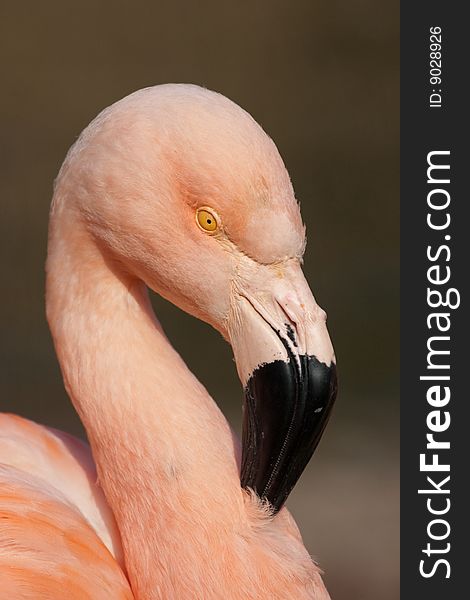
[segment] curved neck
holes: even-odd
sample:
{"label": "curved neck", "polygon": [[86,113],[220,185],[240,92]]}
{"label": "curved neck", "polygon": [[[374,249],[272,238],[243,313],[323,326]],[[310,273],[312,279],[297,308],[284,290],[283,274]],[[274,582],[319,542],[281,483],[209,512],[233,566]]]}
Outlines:
{"label": "curved neck", "polygon": [[[167,339],[152,310],[144,284],[126,275],[101,253],[72,211],[59,207],[51,215],[47,272],[47,314],[67,390],[87,432],[97,466],[99,480],[115,516],[121,534],[126,565],[136,599],[171,598],[175,590],[181,590],[177,598],[219,597],[224,583],[229,586],[236,569],[240,568],[240,579],[253,586],[253,567],[262,586],[259,566],[246,564],[248,554],[264,552],[262,535],[256,530],[264,523],[270,546],[265,568],[276,557],[273,551],[278,542],[286,543],[310,582],[313,565],[298,539],[283,531],[287,513],[268,525],[262,511],[240,488],[237,460],[238,443],[225,419],[206,391],[189,370]],[[272,586],[277,583],[268,572]],[[214,589],[208,594],[208,581]],[[208,559],[208,548],[215,555]]]}

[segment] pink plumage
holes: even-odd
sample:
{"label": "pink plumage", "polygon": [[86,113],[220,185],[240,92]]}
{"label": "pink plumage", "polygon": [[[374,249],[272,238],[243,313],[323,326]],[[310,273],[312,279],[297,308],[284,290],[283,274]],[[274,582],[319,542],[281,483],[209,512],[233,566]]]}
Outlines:
{"label": "pink plumage", "polygon": [[[269,464],[262,499],[240,485],[240,444],[220,410],[168,341],[154,314],[147,295],[147,285],[184,310],[212,324],[232,344],[242,385],[247,386],[259,367],[271,362],[300,370],[302,356],[315,356],[325,369],[334,367],[334,355],[325,324],[326,317],[311,293],[300,268],[306,237],[290,179],[273,142],[247,113],[221,95],[194,86],[170,85],[140,90],[102,112],[83,133],[68,154],[56,182],[50,220],[47,271],[47,314],[66,388],[87,432],[91,448],[72,437],[10,415],[0,415],[0,587],[5,598],[134,599],[140,600],[231,599],[328,599],[318,568],[305,549],[294,521],[285,507],[275,514],[268,501],[290,438],[281,446],[276,464]],[[217,226],[206,231],[197,218],[202,209]]]}

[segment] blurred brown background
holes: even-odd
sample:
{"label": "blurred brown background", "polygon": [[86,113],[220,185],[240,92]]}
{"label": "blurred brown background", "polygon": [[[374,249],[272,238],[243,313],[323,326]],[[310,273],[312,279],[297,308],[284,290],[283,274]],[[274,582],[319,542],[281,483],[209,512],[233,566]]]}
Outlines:
{"label": "blurred brown background", "polygon": [[[307,546],[323,567],[333,600],[390,600],[398,598],[398,47],[398,2],[370,0],[321,2],[317,0],[210,1],[96,2],[83,1],[72,3],[58,1],[2,3],[0,24],[1,66],[0,251],[2,287],[0,301],[0,408],[82,435],[81,426],[65,394],[44,317],[44,266],[47,222],[52,183],[67,149],[82,129],[102,108],[137,88],[164,82],[193,82],[220,91],[248,110],[275,140],[291,174],[309,234],[305,269],[315,295],[327,312],[340,370],[340,392],[335,411],[322,443],[288,503],[300,525]],[[241,395],[229,347],[211,330],[156,298],[157,312],[171,339],[235,425],[239,424]]]}

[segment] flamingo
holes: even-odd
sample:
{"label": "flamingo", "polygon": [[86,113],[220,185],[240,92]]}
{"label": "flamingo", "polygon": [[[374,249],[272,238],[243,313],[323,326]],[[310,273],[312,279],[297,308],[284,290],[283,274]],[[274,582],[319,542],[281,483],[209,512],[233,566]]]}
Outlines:
{"label": "flamingo", "polygon": [[[69,151],[56,179],[50,215],[46,286],[46,313],[67,391],[85,427],[90,447],[72,436],[13,415],[0,414],[0,596],[6,599],[181,600],[244,599],[329,599],[319,568],[303,545],[299,530],[284,503],[318,444],[336,395],[336,366],[324,315],[300,270],[306,235],[290,179],[274,143],[248,113],[220,94],[194,85],[170,84],[139,90],[102,111],[86,128]],[[212,398],[170,344],[150,305],[148,288],[216,328],[231,344],[244,393],[244,414],[241,444]]]}

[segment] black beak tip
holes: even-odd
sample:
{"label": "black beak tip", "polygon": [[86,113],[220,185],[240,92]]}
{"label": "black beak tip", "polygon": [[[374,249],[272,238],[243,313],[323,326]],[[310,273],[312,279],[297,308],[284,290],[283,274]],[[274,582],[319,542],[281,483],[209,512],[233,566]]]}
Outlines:
{"label": "black beak tip", "polygon": [[335,364],[326,365],[313,356],[302,355],[298,361],[292,358],[287,362],[280,360],[261,365],[252,375],[246,386],[243,427],[241,480],[242,487],[253,489],[261,499],[269,501],[275,514],[281,508],[306,466],[320,440],[329,418],[337,393],[337,373]]}

